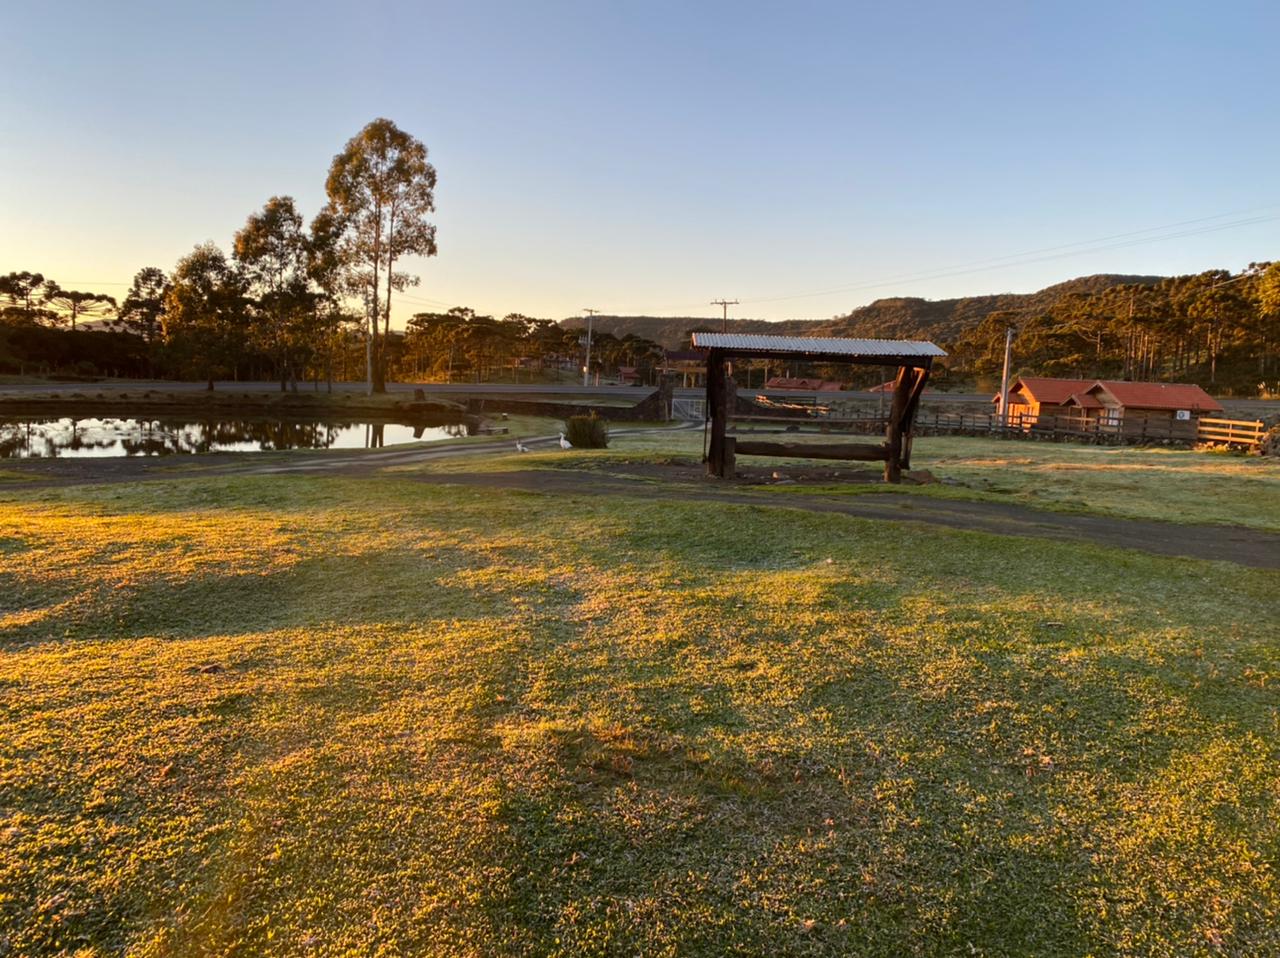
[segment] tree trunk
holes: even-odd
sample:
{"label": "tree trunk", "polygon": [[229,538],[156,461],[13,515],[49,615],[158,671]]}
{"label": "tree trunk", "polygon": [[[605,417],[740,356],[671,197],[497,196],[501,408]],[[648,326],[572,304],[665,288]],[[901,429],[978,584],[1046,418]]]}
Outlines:
{"label": "tree trunk", "polygon": [[378,346],[373,355],[372,370],[372,383],[371,394],[386,394],[385,359],[385,337],[381,337]]}

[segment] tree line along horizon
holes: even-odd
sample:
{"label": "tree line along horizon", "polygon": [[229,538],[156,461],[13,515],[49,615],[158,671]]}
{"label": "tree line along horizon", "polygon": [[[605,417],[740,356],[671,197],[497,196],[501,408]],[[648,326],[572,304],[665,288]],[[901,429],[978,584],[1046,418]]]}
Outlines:
{"label": "tree line along horizon", "polygon": [[[278,380],[282,389],[302,381],[366,380],[371,392],[384,392],[388,379],[485,379],[570,365],[581,360],[580,330],[515,312],[498,319],[464,307],[413,314],[403,332],[391,329],[392,295],[416,285],[418,279],[396,267],[405,256],[436,256],[436,227],[430,223],[437,177],[423,143],[381,117],[368,124],[333,158],[325,184],[327,202],[307,225],[290,195],[272,196],[233,237],[230,256],[212,241],[198,245],[168,272],[153,265],[139,270],[122,301],[98,292],[68,290],[37,272],[17,271],[0,276],[0,371],[202,379],[212,388],[215,379]],[[935,338],[950,354],[940,370],[942,381],[985,381],[999,371],[1006,327],[1017,329],[1016,370],[1024,374],[1188,381],[1234,395],[1276,394],[1278,389],[1276,346],[1280,331],[1280,263],[1258,262],[1235,274],[1226,270],[1098,285],[1076,280],[1033,294],[941,301],[883,300],[828,321],[730,321],[730,329],[764,331],[772,326],[799,334]],[[647,382],[662,365],[664,349],[696,328],[720,328],[706,320],[673,320],[650,335],[611,333],[603,316],[593,344],[593,371],[605,373],[629,365]],[[89,320],[108,329],[80,330]]]}
{"label": "tree line along horizon", "polygon": [[[0,372],[52,371],[203,379],[212,390],[215,378],[279,380],[282,389],[301,380],[366,379],[372,392],[384,392],[389,375],[418,378],[459,373],[484,378],[507,366],[513,357],[562,360],[579,352],[578,335],[551,321],[513,313],[498,320],[465,307],[414,314],[403,333],[391,329],[391,297],[417,283],[417,278],[396,268],[403,257],[436,255],[436,228],[430,222],[437,176],[424,144],[381,117],[366,125],[332,160],[325,186],[328,201],[307,226],[292,196],[273,196],[234,234],[230,256],[212,241],[197,245],[168,273],[153,265],[139,270],[122,302],[101,293],[67,291],[37,271],[14,271],[0,277]],[[596,367],[654,366],[661,361],[662,347],[636,336],[616,338],[605,334],[595,344]],[[78,330],[80,323],[92,320],[108,329]]]}

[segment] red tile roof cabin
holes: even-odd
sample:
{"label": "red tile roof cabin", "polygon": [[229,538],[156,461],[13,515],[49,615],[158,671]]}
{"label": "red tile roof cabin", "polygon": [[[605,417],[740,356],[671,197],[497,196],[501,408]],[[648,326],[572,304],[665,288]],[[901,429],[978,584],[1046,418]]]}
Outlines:
{"label": "red tile roof cabin", "polygon": [[[1020,377],[1010,387],[1010,411],[1036,415],[1047,413],[1091,412],[1109,409],[1137,412],[1173,413],[1184,410],[1194,414],[1223,412],[1223,407],[1196,384],[1064,379],[1041,377]],[[1000,397],[997,393],[992,400],[998,403]]]}
{"label": "red tile roof cabin", "polygon": [[[1062,406],[1075,394],[1089,389],[1098,380],[1048,378],[1044,377],[1020,377],[1010,384],[1010,403],[1035,407],[1044,406]],[[993,398],[993,402],[999,402],[1000,396],[998,392]],[[1033,407],[1032,411],[1039,411]]]}

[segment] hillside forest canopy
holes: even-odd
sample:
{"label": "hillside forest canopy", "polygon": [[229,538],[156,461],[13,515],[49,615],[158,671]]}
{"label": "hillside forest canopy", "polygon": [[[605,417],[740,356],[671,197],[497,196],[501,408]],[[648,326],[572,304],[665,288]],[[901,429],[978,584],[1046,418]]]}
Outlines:
{"label": "hillside forest canopy", "polygon": [[[275,195],[250,214],[225,250],[211,241],[197,246],[167,270],[155,265],[140,267],[123,299],[95,290],[65,289],[55,278],[26,268],[0,275],[0,374],[149,377],[196,380],[278,381],[283,391],[301,382],[366,381],[371,392],[384,392],[387,380],[456,381],[556,379],[582,362],[582,320],[535,318],[516,311],[499,318],[464,307],[413,314],[402,330],[391,329],[391,303],[419,280],[397,266],[405,257],[436,255],[436,228],[430,223],[437,177],[423,144],[384,118],[362,128],[333,159],[325,184],[328,201],[308,223],[290,195]],[[1177,277],[1106,275],[1082,277],[1030,294],[1002,294],[933,301],[916,298],[883,299],[827,320],[729,320],[729,330],[802,335],[932,339],[949,351],[937,377],[940,384],[984,384],[1000,372],[1006,328],[1016,330],[1015,372],[1040,375],[1195,382],[1218,394],[1243,396],[1280,394],[1280,262],[1257,262],[1236,273],[1218,269]],[[691,331],[721,328],[720,319],[599,315],[593,340],[592,371],[608,377],[629,366],[640,382],[654,382],[665,350],[687,346]],[[824,370],[790,369],[796,375]]]}
{"label": "hillside forest canopy", "polygon": [[[827,320],[728,320],[728,331],[812,336],[929,339],[950,353],[936,370],[936,381],[961,386],[990,383],[1000,375],[1006,328],[1015,329],[1013,372],[1021,375],[1193,382],[1216,394],[1246,397],[1280,395],[1280,262],[1256,262],[1238,272],[1217,269],[1175,277],[1104,274],[1081,277],[1029,294],[998,294],[933,301],[914,297],[886,298]],[[721,319],[701,317],[598,316],[596,329],[657,340],[666,348],[687,347],[692,331],[721,329]],[[581,328],[582,321],[576,318],[563,321],[567,328]]]}

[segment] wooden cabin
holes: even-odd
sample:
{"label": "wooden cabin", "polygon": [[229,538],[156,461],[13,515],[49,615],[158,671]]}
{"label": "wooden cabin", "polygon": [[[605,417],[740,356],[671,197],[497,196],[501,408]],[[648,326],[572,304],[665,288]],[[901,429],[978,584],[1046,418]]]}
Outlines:
{"label": "wooden cabin", "polygon": [[1086,388],[1072,395],[1067,402],[1068,412],[1114,425],[1139,419],[1149,422],[1182,421],[1194,421],[1203,416],[1223,413],[1223,407],[1196,384],[1111,381],[1097,381]]}
{"label": "wooden cabin", "polygon": [[[1048,378],[1044,377],[1019,377],[1009,386],[1009,407],[1008,412],[1010,417],[1067,415],[1079,411],[1067,408],[1067,404],[1073,395],[1085,391],[1097,381],[1093,380]],[[999,412],[1000,394],[996,393],[992,401]]]}

